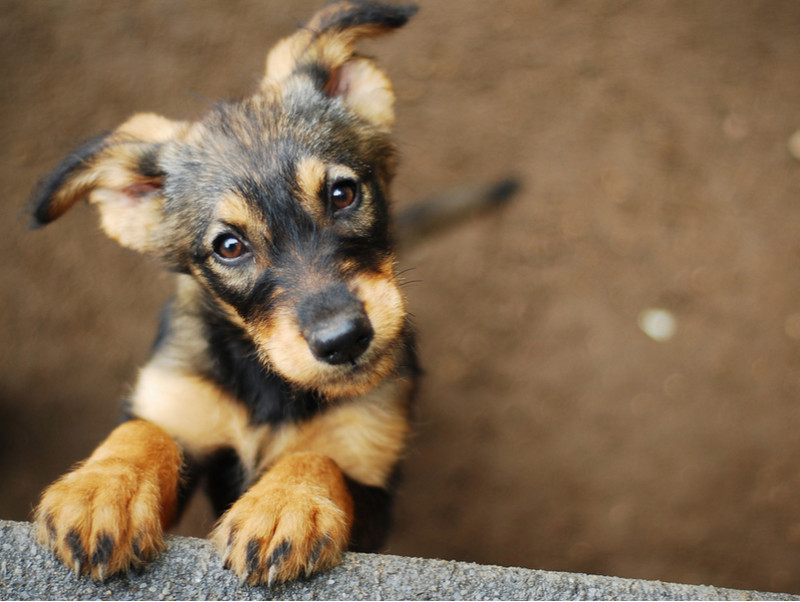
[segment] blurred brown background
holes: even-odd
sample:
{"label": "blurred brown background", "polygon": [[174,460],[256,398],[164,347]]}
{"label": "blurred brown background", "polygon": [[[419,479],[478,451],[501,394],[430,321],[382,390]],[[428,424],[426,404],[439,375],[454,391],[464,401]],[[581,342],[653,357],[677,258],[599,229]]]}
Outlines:
{"label": "blurred brown background", "polygon": [[[525,186],[513,205],[410,249],[402,257],[402,268],[414,268],[407,292],[421,335],[421,352],[427,373],[419,403],[417,436],[407,461],[391,553],[800,593],[800,165],[786,145],[800,125],[800,7],[795,0],[563,1],[423,0],[420,15],[396,36],[367,44],[395,80],[402,167],[394,192],[399,205],[446,188],[518,174]],[[216,99],[247,94],[255,87],[267,49],[320,6],[322,0],[93,1],[0,1],[0,168],[3,187],[0,286],[0,517],[24,520],[43,486],[89,452],[119,417],[118,402],[149,352],[159,306],[170,294],[170,277],[100,235],[93,211],[81,206],[43,231],[28,232],[21,210],[34,183],[81,139],[111,129],[135,111],[155,111],[173,118],[196,118]],[[659,342],[647,336],[638,322],[648,308],[665,308],[676,322],[675,336]],[[199,503],[179,532],[203,535],[204,507]]]}

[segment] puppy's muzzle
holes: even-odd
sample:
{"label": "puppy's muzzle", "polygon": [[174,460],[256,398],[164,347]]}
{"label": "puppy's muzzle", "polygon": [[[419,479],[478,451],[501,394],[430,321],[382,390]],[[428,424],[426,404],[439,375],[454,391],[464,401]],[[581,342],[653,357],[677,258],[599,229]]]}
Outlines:
{"label": "puppy's muzzle", "polygon": [[369,347],[374,335],[373,329],[362,303],[351,294],[345,285],[339,284],[331,287],[306,299],[300,306],[298,314],[302,335],[307,342],[312,353],[317,359],[331,365],[337,365],[356,362]]}

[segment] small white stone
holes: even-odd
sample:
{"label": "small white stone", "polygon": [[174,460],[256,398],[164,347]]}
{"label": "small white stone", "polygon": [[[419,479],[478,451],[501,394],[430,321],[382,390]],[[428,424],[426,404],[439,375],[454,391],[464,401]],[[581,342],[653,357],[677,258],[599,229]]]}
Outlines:
{"label": "small white stone", "polygon": [[800,160],[800,129],[791,135],[787,144],[788,149],[793,158]]}
{"label": "small white stone", "polygon": [[664,342],[670,340],[674,336],[677,329],[677,322],[673,314],[667,310],[659,308],[650,308],[643,311],[639,314],[638,321],[639,328],[648,336],[652,339],[658,342]]}

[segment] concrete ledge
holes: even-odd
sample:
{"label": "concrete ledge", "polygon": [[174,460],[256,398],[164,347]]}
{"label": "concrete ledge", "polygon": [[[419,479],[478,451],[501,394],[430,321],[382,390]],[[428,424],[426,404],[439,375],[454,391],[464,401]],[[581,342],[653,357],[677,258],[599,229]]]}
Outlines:
{"label": "concrete ledge", "polygon": [[104,583],[94,583],[87,578],[78,578],[34,542],[31,524],[0,520],[0,599],[47,599],[64,600],[97,599],[135,600],[148,599],[222,599],[287,600],[327,599],[377,600],[388,599],[465,599],[638,600],[800,600],[797,596],[595,576],[487,566],[464,563],[380,555],[348,554],[342,566],[308,580],[272,589],[242,585],[232,573],[223,569],[213,546],[204,540],[169,536],[167,552],[140,574],[115,577]]}

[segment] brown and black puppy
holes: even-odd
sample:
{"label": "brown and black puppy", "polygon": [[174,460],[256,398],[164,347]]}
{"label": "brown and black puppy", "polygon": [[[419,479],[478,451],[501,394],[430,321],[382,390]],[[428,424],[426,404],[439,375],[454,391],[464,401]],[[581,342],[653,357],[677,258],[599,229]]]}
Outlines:
{"label": "brown and black puppy", "polygon": [[241,101],[218,103],[200,122],[180,122],[149,114],[137,114],[108,135],[92,140],[68,156],[37,189],[33,211],[36,224],[50,223],[83,198],[97,206],[105,233],[127,247],[155,257],[177,274],[177,294],[166,310],[152,358],[141,371],[129,402],[128,417],[87,460],[46,489],[35,515],[40,540],[77,573],[100,578],[144,564],[163,548],[163,532],[178,516],[184,501],[199,483],[207,490],[221,519],[214,533],[226,565],[250,583],[279,583],[335,565],[344,549],[375,550],[383,543],[389,521],[393,478],[409,432],[408,411],[417,376],[413,339],[397,276],[389,226],[388,187],[395,171],[395,151],[389,135],[394,119],[391,83],[373,61],[355,54],[356,41],[400,27],[417,11],[415,6],[348,0],[329,5],[269,53],[264,79],[255,94]]}

